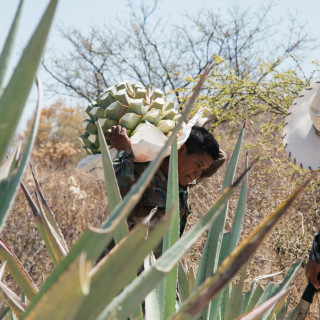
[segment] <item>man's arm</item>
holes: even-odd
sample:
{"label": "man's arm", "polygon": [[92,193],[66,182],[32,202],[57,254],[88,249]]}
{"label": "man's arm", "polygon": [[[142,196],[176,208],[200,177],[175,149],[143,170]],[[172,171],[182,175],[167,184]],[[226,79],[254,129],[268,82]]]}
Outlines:
{"label": "man's arm", "polygon": [[320,288],[320,283],[318,279],[318,275],[320,272],[320,229],[318,233],[315,237],[310,251],[309,260],[306,267],[306,274],[307,278],[318,291]]}
{"label": "man's arm", "polygon": [[124,127],[118,126],[114,126],[105,133],[110,142],[112,147],[118,150],[118,153],[116,157],[113,162],[113,165],[117,179],[121,195],[124,197],[130,189],[135,182],[134,169],[133,156],[131,148],[131,143],[129,138]]}

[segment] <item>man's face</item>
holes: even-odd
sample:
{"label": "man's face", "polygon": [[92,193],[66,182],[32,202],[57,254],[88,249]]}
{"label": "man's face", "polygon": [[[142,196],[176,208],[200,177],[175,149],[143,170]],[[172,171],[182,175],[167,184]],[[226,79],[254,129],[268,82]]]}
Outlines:
{"label": "man's face", "polygon": [[208,169],[213,161],[213,157],[205,152],[201,153],[196,153],[188,154],[184,144],[179,150],[178,155],[178,180],[180,186],[185,186],[201,176],[202,171]]}

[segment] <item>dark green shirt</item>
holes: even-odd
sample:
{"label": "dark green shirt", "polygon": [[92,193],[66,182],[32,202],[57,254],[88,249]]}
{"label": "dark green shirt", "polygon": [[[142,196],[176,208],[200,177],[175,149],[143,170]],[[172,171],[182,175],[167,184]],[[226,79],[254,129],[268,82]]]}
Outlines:
{"label": "dark green shirt", "polygon": [[[157,207],[157,211],[155,217],[165,214],[167,190],[167,185],[168,181],[167,177],[161,168],[155,173],[155,174],[140,200],[128,218],[128,226],[130,228],[147,216],[148,216],[151,210]],[[139,178],[150,162],[134,162],[132,153],[127,151],[119,151],[116,158],[114,159],[113,163],[117,179],[121,195],[123,197],[127,194],[131,187]],[[180,236],[182,233],[186,224],[188,215],[191,213],[191,208],[188,202],[188,186],[179,188],[180,226]]]}

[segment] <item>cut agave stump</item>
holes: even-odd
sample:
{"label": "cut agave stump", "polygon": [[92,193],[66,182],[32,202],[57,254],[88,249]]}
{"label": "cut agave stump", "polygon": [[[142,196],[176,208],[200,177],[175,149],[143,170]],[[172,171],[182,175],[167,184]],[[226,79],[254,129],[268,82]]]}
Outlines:
{"label": "cut agave stump", "polygon": [[94,154],[101,153],[97,129],[94,121],[98,119],[104,133],[113,126],[118,125],[126,128],[129,136],[135,134],[137,128],[141,123],[148,122],[154,125],[165,134],[169,134],[173,129],[180,116],[179,112],[175,111],[173,102],[168,102],[166,97],[162,91],[158,89],[154,89],[152,85],[148,85],[145,89],[141,85],[131,84],[128,82],[121,82],[109,88],[90,105],[86,109],[89,118],[84,120],[83,125],[84,133],[79,137],[83,144],[87,154]]}

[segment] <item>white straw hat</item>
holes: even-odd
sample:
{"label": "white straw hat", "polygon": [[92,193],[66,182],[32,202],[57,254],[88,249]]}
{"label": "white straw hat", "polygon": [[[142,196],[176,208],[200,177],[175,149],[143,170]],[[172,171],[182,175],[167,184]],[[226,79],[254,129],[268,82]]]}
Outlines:
{"label": "white straw hat", "polygon": [[312,170],[320,168],[320,80],[303,91],[294,101],[290,107],[284,121],[283,136],[283,140],[284,146],[292,162],[302,168]]}

